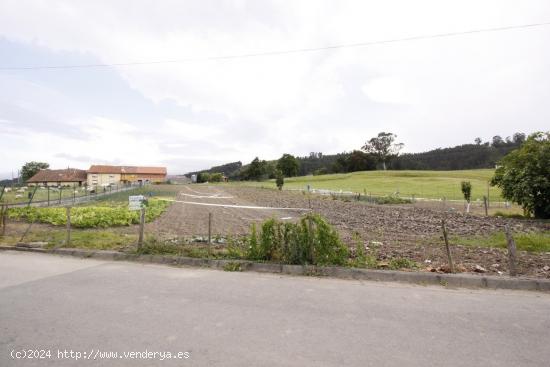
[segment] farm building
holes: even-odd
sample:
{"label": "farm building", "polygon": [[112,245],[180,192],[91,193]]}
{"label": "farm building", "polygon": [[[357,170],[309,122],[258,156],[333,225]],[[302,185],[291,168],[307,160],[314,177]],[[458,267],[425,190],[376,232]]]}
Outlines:
{"label": "farm building", "polygon": [[27,181],[27,184],[32,186],[36,185],[43,186],[81,186],[87,182],[87,174],[86,170],[83,170],[71,168],[66,169],[53,170],[47,169],[43,169],[39,171]]}
{"label": "farm building", "polygon": [[121,183],[147,183],[164,182],[166,179],[167,171],[165,167],[151,167],[129,166],[92,165],[88,171],[87,180],[88,186],[106,186]]}

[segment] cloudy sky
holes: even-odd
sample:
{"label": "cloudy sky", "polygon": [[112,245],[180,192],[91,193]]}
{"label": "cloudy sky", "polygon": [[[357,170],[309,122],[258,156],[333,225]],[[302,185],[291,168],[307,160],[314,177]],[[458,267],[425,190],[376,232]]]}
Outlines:
{"label": "cloudy sky", "polygon": [[[256,156],[272,160],[287,152],[302,156],[314,151],[333,153],[359,148],[362,143],[382,130],[396,133],[408,153],[471,142],[478,136],[486,140],[497,134],[507,137],[517,131],[530,132],[550,129],[550,26],[544,26],[320,51],[222,59],[215,57],[350,44],[526,24],[550,22],[550,2],[545,0],[427,1],[342,1],[264,0],[60,1],[0,0],[0,178],[9,176],[28,160],[48,161],[54,168],[70,167],[86,168],[93,163],[166,165],[172,175],[237,160],[247,163]],[[15,70],[9,68],[145,62],[183,60],[176,62],[104,67]]]}

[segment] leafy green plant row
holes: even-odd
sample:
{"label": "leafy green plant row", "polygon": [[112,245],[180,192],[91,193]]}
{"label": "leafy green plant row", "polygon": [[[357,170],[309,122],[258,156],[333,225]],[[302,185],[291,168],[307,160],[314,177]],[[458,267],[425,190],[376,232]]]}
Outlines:
{"label": "leafy green plant row", "polygon": [[[96,206],[83,206],[71,208],[71,225],[78,228],[94,228],[99,227],[126,226],[139,223],[139,211],[131,211],[126,207]],[[23,219],[29,222],[33,222],[46,223],[54,225],[65,225],[67,220],[66,213],[66,209],[62,207],[24,207],[22,208],[10,208],[8,211],[8,217],[12,219]],[[161,215],[171,203],[159,200],[150,200],[146,210],[146,222],[152,221]]]}

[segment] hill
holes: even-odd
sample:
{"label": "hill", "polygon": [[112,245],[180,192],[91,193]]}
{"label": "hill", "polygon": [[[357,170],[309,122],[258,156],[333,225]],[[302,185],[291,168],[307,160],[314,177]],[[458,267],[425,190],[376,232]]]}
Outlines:
{"label": "hill", "polygon": [[[494,169],[482,169],[478,170],[436,171],[412,171],[408,170],[368,171],[339,174],[334,174],[285,178],[284,189],[305,189],[308,185],[314,189],[325,189],[337,191],[350,191],[363,194],[365,193],[379,196],[384,195],[392,195],[398,193],[402,197],[410,197],[414,195],[418,198],[440,199],[444,197],[448,199],[459,200],[463,199],[460,186],[461,181],[470,181],[472,185],[472,201],[480,200],[487,194],[488,182],[494,173]],[[240,185],[263,186],[276,186],[272,180],[261,182],[247,182],[235,183]],[[500,190],[495,187],[489,187],[489,198],[501,200]]]}
{"label": "hill", "polygon": [[[492,142],[482,143],[480,139],[476,139],[476,144],[466,144],[445,148],[440,148],[420,153],[405,153],[395,158],[388,163],[388,168],[394,170],[465,170],[494,168],[498,161],[511,151],[519,147],[525,139],[525,134],[517,133],[511,138],[502,139],[499,135],[492,138]],[[345,173],[381,169],[375,156],[358,150],[329,155],[318,152],[312,152],[308,156],[296,157],[299,163],[298,176],[327,174],[334,173]],[[247,179],[246,171],[249,165],[244,165],[240,162],[234,162],[225,165],[213,167],[207,170],[188,173],[188,176],[201,172],[212,173],[223,173],[231,179]],[[273,178],[276,161],[259,161],[264,173],[263,178]]]}

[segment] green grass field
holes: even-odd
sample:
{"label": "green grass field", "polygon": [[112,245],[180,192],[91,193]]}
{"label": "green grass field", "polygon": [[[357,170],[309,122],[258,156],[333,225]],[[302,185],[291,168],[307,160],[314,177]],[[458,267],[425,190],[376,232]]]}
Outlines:
{"label": "green grass field", "polygon": [[[459,200],[463,198],[460,186],[461,181],[470,181],[472,185],[472,200],[481,199],[487,194],[488,182],[494,174],[494,169],[481,169],[479,170],[442,171],[368,171],[343,174],[335,174],[315,176],[307,176],[285,179],[284,189],[305,189],[308,184],[315,189],[321,189],[351,191],[359,193],[370,193],[374,195],[389,195],[399,192],[399,196],[412,196],[437,199],[444,197]],[[229,184],[275,187],[274,180],[260,182],[241,182]],[[489,195],[491,200],[502,200],[500,189],[493,187],[489,187]]]}

